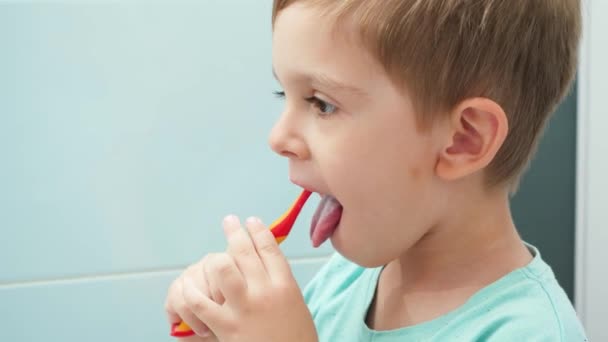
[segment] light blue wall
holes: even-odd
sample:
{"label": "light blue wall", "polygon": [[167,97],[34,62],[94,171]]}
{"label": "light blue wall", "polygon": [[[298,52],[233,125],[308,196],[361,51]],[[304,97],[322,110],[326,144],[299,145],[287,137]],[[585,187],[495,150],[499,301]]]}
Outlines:
{"label": "light blue wall", "polygon": [[[184,267],[210,252],[224,249],[221,219],[232,212],[244,218],[256,214],[268,223],[284,212],[300,191],[288,181],[286,160],[274,155],[267,145],[267,135],[283,104],[271,94],[278,87],[271,74],[270,0],[136,1],[0,1],[0,341],[171,341],[162,306],[168,285]],[[330,247],[313,250],[307,237],[308,223],[318,199],[312,196],[290,238],[281,246],[292,262],[299,283],[303,285],[331,252]]]}

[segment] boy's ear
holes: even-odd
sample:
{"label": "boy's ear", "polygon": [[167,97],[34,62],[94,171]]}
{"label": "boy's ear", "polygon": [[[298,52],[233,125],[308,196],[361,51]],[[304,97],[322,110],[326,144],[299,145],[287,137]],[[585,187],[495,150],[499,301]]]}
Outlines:
{"label": "boy's ear", "polygon": [[463,101],[450,112],[450,120],[445,143],[440,152],[436,168],[437,175],[444,180],[455,180],[474,173],[483,169],[493,160],[506,138],[508,131],[508,120],[504,111],[497,103],[486,98],[471,98]]}

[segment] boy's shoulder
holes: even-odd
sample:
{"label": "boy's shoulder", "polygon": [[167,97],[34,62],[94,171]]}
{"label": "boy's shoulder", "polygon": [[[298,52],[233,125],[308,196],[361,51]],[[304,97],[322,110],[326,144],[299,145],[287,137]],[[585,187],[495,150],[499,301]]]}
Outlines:
{"label": "boy's shoulder", "polygon": [[584,330],[574,308],[567,295],[557,280],[552,269],[541,257],[540,253],[536,247],[526,244],[534,256],[533,260],[526,266],[510,273],[479,291],[461,308],[456,311],[460,312],[449,325],[453,327],[451,332],[458,331],[457,327],[473,332],[479,340],[488,341],[510,341],[519,339],[529,341],[547,341],[580,342],[587,341]]}
{"label": "boy's shoulder", "polygon": [[495,282],[480,290],[461,307],[437,319],[414,326],[387,332],[373,331],[367,328],[361,319],[373,297],[378,278],[381,268],[364,268],[353,263],[336,253],[329,260],[320,270],[306,288],[304,292],[305,298],[318,327],[320,336],[340,336],[340,326],[359,326],[359,334],[368,334],[378,341],[407,340],[452,341],[456,340],[511,341],[518,338],[528,341],[587,341],[584,330],[568,297],[556,279],[550,266],[546,264],[535,247],[527,245],[534,255],[533,261],[527,266],[512,272]]}

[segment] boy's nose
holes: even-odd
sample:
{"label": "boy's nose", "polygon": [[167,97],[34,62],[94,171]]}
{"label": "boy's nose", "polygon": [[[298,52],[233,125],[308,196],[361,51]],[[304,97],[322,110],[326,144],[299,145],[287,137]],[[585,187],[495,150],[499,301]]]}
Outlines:
{"label": "boy's nose", "polygon": [[269,140],[269,144],[273,151],[280,155],[288,158],[299,159],[303,160],[309,158],[309,151],[301,131],[301,127],[292,119],[290,119],[288,113],[283,113],[270,132]]}

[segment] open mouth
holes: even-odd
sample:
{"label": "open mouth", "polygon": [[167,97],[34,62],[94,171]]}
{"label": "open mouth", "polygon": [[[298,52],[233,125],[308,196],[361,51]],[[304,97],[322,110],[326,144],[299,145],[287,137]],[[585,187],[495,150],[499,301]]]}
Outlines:
{"label": "open mouth", "polygon": [[318,247],[328,239],[329,239],[336,229],[341,219],[343,207],[337,199],[330,195],[322,195],[321,200],[313,216],[310,228],[310,236],[314,248]]}

